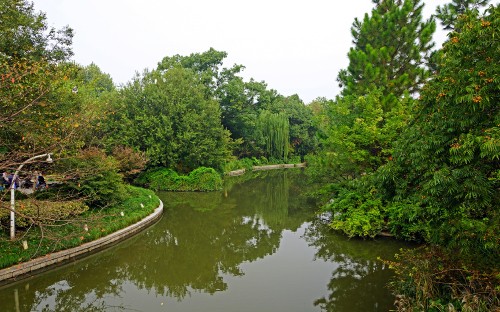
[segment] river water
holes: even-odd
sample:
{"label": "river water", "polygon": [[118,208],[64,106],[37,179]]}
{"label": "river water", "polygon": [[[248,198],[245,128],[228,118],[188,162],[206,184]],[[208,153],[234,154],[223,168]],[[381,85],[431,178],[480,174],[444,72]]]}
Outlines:
{"label": "river water", "polygon": [[257,311],[288,312],[327,311],[331,312],[384,311],[391,309],[394,299],[385,287],[392,273],[377,257],[389,259],[404,245],[389,239],[367,240],[349,239],[330,230],[324,220],[315,214],[316,208],[304,196],[308,188],[307,179],[300,168],[256,173],[227,179],[224,191],[208,193],[158,193],[165,206],[164,215],[158,223],[134,237],[92,256],[0,288],[0,311],[185,311],[194,312]]}

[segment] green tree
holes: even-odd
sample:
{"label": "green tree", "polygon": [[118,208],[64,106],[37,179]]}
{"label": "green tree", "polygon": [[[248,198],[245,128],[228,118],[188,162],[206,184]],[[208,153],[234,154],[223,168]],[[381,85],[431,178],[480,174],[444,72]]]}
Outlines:
{"label": "green tree", "polygon": [[433,46],[432,37],[435,30],[435,23],[432,19],[422,22],[422,13],[423,5],[420,0],[373,0],[375,6],[370,15],[366,14],[362,21],[356,18],[351,29],[354,45],[348,53],[349,63],[348,68],[340,71],[337,79],[343,88],[342,95],[351,95],[362,96],[375,89],[381,90],[383,95],[383,110],[388,111],[397,100],[406,94],[416,94],[429,75],[425,67],[426,60]]}
{"label": "green tree", "polygon": [[348,181],[375,172],[379,166],[387,162],[391,156],[392,144],[406,125],[411,113],[409,109],[413,101],[412,96],[416,95],[429,73],[425,66],[426,59],[433,45],[431,41],[435,26],[434,20],[422,21],[422,1],[409,0],[401,1],[389,0],[374,1],[375,6],[370,15],[366,13],[363,20],[355,19],[351,29],[354,46],[349,53],[349,67],[338,74],[338,80],[344,88],[341,95],[334,101],[321,102],[319,113],[315,117],[319,131],[321,148],[317,156],[309,158],[313,174],[327,176],[326,181],[338,184],[336,188]]}
{"label": "green tree", "polygon": [[268,90],[266,82],[259,82],[252,79],[246,82],[239,76],[234,77],[221,84],[217,91],[217,97],[221,107],[222,113],[222,123],[231,133],[232,138],[236,140],[240,140],[241,144],[236,149],[235,154],[241,157],[256,156],[263,154],[263,146],[256,144],[259,135],[256,131],[258,117],[261,111],[271,109],[274,102],[282,98],[275,90]]}
{"label": "green tree", "polygon": [[113,136],[115,144],[120,145],[130,146],[146,153],[150,161],[149,166],[162,166],[182,172],[188,172],[200,166],[204,166],[221,169],[224,162],[231,154],[229,132],[223,128],[220,119],[220,107],[216,101],[206,97],[206,88],[192,70],[180,67],[174,67],[167,70],[156,70],[145,74],[126,85],[121,92],[121,99],[117,104],[115,114],[111,116],[110,130]]}
{"label": "green tree", "polygon": [[0,0],[0,42],[0,62],[7,62],[11,63],[21,59],[25,60],[38,61],[42,60],[53,63],[66,60],[73,55],[71,48],[73,33],[72,28],[66,27],[58,30],[52,27],[48,27],[45,14],[41,12],[35,12],[34,5],[31,1],[23,0]]}
{"label": "green tree", "polygon": [[[105,205],[119,199],[123,189],[122,178],[114,164],[114,160],[99,152],[96,157],[86,157],[82,149],[91,145],[96,123],[105,107],[105,102],[91,81],[83,78],[84,68],[69,61],[71,54],[72,31],[68,26],[59,31],[48,27],[45,14],[35,12],[31,1],[1,0],[0,6],[0,171],[14,171],[27,159],[39,154],[52,153],[56,162],[52,165],[27,163],[19,173],[22,178],[31,175],[30,170],[42,168],[57,174],[59,182],[66,182],[64,186],[58,190],[36,193],[32,196],[46,196],[55,202],[68,199],[74,195],[92,205]],[[77,164],[77,171],[74,166],[64,166],[65,162]],[[109,91],[114,88],[108,79],[107,87]],[[99,72],[98,67],[88,71]],[[1,203],[2,209],[9,208]],[[71,180],[62,181],[68,176]]]}
{"label": "green tree", "polygon": [[234,74],[239,72],[244,67],[240,65],[234,65],[232,69],[221,68],[223,61],[227,56],[227,53],[223,51],[218,51],[212,48],[207,51],[202,53],[193,53],[188,56],[177,55],[164,57],[158,64],[157,69],[160,71],[167,71],[172,68],[179,67],[192,70],[197,75],[198,75],[201,81],[206,87],[206,96],[214,98],[217,88],[227,80],[234,77]]}
{"label": "green tree", "polygon": [[214,100],[219,103],[221,111],[221,120],[224,127],[229,130],[233,139],[237,142],[235,154],[239,156],[256,156],[263,153],[262,146],[257,145],[258,135],[255,130],[258,117],[261,109],[267,108],[278,96],[276,91],[267,89],[267,85],[263,82],[259,82],[252,79],[246,82],[238,74],[243,70],[245,66],[235,64],[229,68],[223,67],[223,62],[228,53],[211,48],[203,53],[193,53],[188,56],[177,55],[165,57],[158,65],[158,70],[164,72],[174,68],[182,68],[191,70],[205,87],[204,94],[207,99]]}
{"label": "green tree", "polygon": [[257,123],[257,127],[260,140],[265,147],[266,156],[285,161],[287,160],[289,151],[289,122],[287,116],[283,114],[274,114],[264,109],[260,114]]}
{"label": "green tree", "polygon": [[454,31],[442,51],[440,71],[422,90],[421,99],[415,108],[416,116],[395,146],[393,155],[394,160],[381,169],[379,175],[383,183],[381,189],[392,203],[389,210],[390,225],[396,234],[415,232],[426,241],[457,251],[464,257],[468,255],[481,262],[495,261],[499,256],[498,236],[500,221],[499,207],[500,197],[500,134],[499,83],[500,66],[498,32],[500,25],[500,6],[490,8],[485,16],[480,16],[477,10],[471,11],[458,20],[457,26],[461,31]]}
{"label": "green tree", "polygon": [[467,11],[473,9],[478,9],[485,6],[489,3],[489,0],[452,0],[451,3],[446,4],[442,6],[437,6],[436,16],[441,22],[441,24],[445,30],[453,30],[456,22],[459,16],[463,14]]}
{"label": "green tree", "polygon": [[408,110],[414,100],[410,98],[404,98],[394,103],[391,110],[385,112],[383,108],[383,95],[381,91],[373,91],[364,96],[349,96],[339,97],[335,100],[321,102],[321,109],[314,119],[317,127],[320,147],[315,156],[310,156],[308,160],[311,166],[311,173],[319,179],[328,183],[343,184],[347,181],[371,174],[384,164],[391,159],[393,143],[405,128],[410,117]]}
{"label": "green tree", "polygon": [[0,4],[0,68],[0,103],[2,108],[0,112],[0,158],[1,166],[6,168],[15,166],[16,162],[34,154],[57,150],[63,145],[60,141],[63,127],[67,133],[69,123],[65,122],[64,115],[68,112],[65,108],[67,103],[61,102],[54,103],[51,99],[54,90],[60,87],[65,75],[66,68],[63,64],[72,54],[71,48],[72,30],[68,27],[58,30],[48,27],[45,14],[35,12],[32,3],[28,1],[2,0]]}
{"label": "green tree", "polygon": [[317,130],[313,122],[313,112],[311,108],[305,105],[297,94],[287,97],[279,96],[272,101],[268,108],[271,112],[283,114],[287,117],[289,122],[290,143],[290,152],[294,155],[300,156],[302,158],[309,153],[313,152],[317,146],[316,133]]}

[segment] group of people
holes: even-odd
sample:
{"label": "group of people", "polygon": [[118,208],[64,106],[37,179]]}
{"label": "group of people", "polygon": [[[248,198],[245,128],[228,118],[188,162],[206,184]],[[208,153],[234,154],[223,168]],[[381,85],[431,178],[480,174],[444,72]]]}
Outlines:
{"label": "group of people", "polygon": [[[13,188],[14,189],[21,187],[21,182],[18,176],[8,172],[4,172],[2,175],[2,178],[0,182],[0,190]],[[27,178],[24,184],[28,184],[28,187],[32,186],[36,190],[43,189],[47,187],[45,179],[41,172],[35,172],[32,180]],[[34,183],[31,182],[34,180]]]}

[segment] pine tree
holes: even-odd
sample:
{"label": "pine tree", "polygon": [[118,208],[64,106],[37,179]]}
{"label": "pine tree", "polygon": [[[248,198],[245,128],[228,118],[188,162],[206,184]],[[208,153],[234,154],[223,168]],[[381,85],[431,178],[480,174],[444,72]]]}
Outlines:
{"label": "pine tree", "polygon": [[452,0],[452,2],[442,6],[438,6],[437,11],[436,17],[441,21],[441,24],[445,30],[454,30],[454,25],[459,15],[464,14],[467,10],[474,9],[478,9],[487,5],[490,0]]}
{"label": "pine tree", "polygon": [[349,61],[348,68],[340,72],[337,79],[343,87],[342,95],[353,95],[362,96],[375,89],[381,89],[385,98],[384,111],[390,110],[392,102],[406,94],[416,94],[428,76],[428,72],[425,68],[425,62],[433,46],[432,37],[436,27],[433,18],[422,22],[422,13],[423,5],[420,0],[372,0],[376,5],[369,16],[367,13],[362,21],[356,18],[351,29],[354,45],[348,53]]}

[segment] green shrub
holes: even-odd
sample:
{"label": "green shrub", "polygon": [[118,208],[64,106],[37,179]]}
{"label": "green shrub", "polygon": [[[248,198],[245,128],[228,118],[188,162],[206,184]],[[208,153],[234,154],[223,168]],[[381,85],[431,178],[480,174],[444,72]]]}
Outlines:
{"label": "green shrub", "polygon": [[343,231],[345,233],[350,237],[358,236],[365,237],[374,237],[379,234],[383,230],[385,225],[384,218],[384,211],[381,200],[379,199],[353,192],[342,194],[342,195],[329,205],[329,209],[333,211],[333,219],[331,223],[332,228]]}
{"label": "green shrub", "polygon": [[223,168],[224,172],[228,172],[241,169],[252,170],[252,167],[255,165],[255,161],[259,161],[255,158],[253,159],[247,158],[243,158],[241,159],[233,160],[229,162],[226,163]]}
{"label": "green shrub", "polygon": [[221,190],[223,185],[223,181],[219,173],[211,168],[201,167],[194,170],[186,176],[182,175],[178,175],[175,171],[165,168],[158,168],[141,174],[135,181],[136,184],[144,186],[157,191],[210,191]]}
{"label": "green shrub", "polygon": [[295,155],[297,156],[292,156],[288,157],[288,159],[287,163],[292,164],[298,164],[302,162],[301,157],[300,155]]}
{"label": "green shrub", "polygon": [[219,173],[218,173],[212,168],[201,167],[194,170],[190,173],[188,177],[192,188],[199,191],[206,191],[221,190],[223,185],[223,181]]}
{"label": "green shrub", "polygon": [[342,231],[350,237],[358,236],[363,237],[373,237],[377,235],[382,231],[386,229],[386,210],[380,197],[374,189],[368,187],[360,180],[355,180],[345,184],[342,188],[337,186],[336,195],[323,209],[332,213],[332,220],[331,224],[332,228]]}
{"label": "green shrub", "polygon": [[[258,166],[278,164],[284,164],[285,162],[281,159],[279,159],[272,157],[268,159],[263,156],[259,158],[254,157],[250,158],[244,158],[230,161],[225,164],[223,169],[225,173],[236,170],[243,169],[250,171],[252,170],[253,166]],[[286,163],[294,164],[301,163],[301,159],[300,156],[294,156],[290,157]]]}
{"label": "green shrub", "polygon": [[59,189],[62,192],[77,198],[83,198],[88,206],[93,207],[101,207],[113,205],[121,201],[125,195],[125,187],[123,183],[122,176],[118,173],[119,169],[118,162],[112,157],[107,156],[103,151],[96,148],[90,148],[81,152],[78,156],[62,160],[59,163],[60,167],[67,172],[71,172],[71,176],[65,180],[63,184]]}

